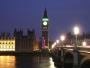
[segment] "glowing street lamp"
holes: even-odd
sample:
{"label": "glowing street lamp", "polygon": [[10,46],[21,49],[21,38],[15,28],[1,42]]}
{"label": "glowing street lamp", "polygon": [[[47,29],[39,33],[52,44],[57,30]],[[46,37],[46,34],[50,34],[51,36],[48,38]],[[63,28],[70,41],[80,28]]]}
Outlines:
{"label": "glowing street lamp", "polygon": [[63,41],[65,41],[65,35],[61,35],[60,38],[62,45],[63,48]]}
{"label": "glowing street lamp", "polygon": [[52,45],[52,49],[56,46],[56,42]]}
{"label": "glowing street lamp", "polygon": [[65,40],[65,36],[63,35],[62,36],[61,34],[60,39],[62,42]]}
{"label": "glowing street lamp", "polygon": [[76,26],[74,28],[74,34],[77,35],[78,35],[80,31],[79,32],[79,28],[80,27]]}
{"label": "glowing street lamp", "polygon": [[59,42],[59,40],[56,40],[57,45]]}
{"label": "glowing street lamp", "polygon": [[84,40],[82,43],[83,46],[86,46],[87,44]]}

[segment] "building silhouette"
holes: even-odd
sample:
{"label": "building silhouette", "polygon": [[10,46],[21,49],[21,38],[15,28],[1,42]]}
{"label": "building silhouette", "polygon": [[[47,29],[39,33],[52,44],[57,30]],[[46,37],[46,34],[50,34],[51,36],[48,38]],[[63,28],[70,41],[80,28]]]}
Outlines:
{"label": "building silhouette", "polygon": [[[15,41],[16,45],[15,46],[15,51],[19,53],[26,52],[24,53],[29,53],[34,51],[36,46],[36,41],[35,30],[30,30],[32,31],[28,30],[27,33],[27,35],[23,35],[23,31],[21,30],[19,30],[19,31],[15,29],[14,31]],[[37,44],[37,46],[38,46],[38,45]]]}
{"label": "building silhouette", "polygon": [[35,30],[27,30],[27,35],[24,35],[24,32],[21,30],[17,30],[15,29],[13,34],[11,37],[10,33],[6,33],[6,32],[1,33],[0,38],[0,51],[10,52],[23,53],[33,53],[31,52],[35,51],[39,50],[39,45],[37,40],[36,39]]}

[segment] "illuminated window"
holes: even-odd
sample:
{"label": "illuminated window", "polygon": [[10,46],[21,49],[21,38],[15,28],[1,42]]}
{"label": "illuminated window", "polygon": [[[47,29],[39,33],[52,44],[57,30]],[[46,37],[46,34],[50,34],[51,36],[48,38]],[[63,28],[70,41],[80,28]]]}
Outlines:
{"label": "illuminated window", "polygon": [[4,47],[5,48],[6,48],[5,44]]}
{"label": "illuminated window", "polygon": [[0,43],[0,51],[15,51],[15,42],[12,40],[1,40]]}
{"label": "illuminated window", "polygon": [[10,45],[9,48],[10,50]]}
{"label": "illuminated window", "polygon": [[9,49],[9,46],[7,46],[7,49]]}

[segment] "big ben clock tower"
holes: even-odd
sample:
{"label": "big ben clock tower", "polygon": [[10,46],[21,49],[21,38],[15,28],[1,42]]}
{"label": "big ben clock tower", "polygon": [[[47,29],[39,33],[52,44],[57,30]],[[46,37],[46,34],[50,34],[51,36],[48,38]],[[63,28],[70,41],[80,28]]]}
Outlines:
{"label": "big ben clock tower", "polygon": [[49,44],[48,35],[48,29],[49,23],[48,22],[49,20],[47,14],[47,10],[45,8],[44,14],[42,20],[42,48],[49,48]]}

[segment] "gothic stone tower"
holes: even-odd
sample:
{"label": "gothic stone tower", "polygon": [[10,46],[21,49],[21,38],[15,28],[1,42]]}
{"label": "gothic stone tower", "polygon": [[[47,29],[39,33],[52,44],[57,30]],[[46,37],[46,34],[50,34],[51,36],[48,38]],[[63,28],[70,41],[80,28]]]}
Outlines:
{"label": "gothic stone tower", "polygon": [[49,44],[48,35],[48,24],[49,26],[48,21],[49,21],[48,18],[47,14],[47,10],[45,8],[44,14],[42,20],[42,48],[49,48]]}

